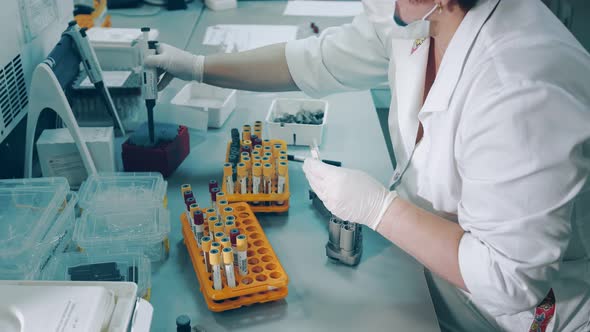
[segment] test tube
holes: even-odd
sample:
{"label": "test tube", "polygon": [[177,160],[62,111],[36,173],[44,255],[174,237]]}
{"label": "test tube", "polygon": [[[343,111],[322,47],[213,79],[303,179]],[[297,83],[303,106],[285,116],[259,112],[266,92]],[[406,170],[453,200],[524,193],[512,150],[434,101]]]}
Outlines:
{"label": "test tube", "polygon": [[250,156],[250,153],[248,152],[243,151],[245,152],[241,152],[240,157],[240,162],[243,162],[244,158],[246,158]]}
{"label": "test tube", "polygon": [[253,164],[256,163],[262,163],[262,157],[260,156],[255,156],[252,158],[252,162]]}
{"label": "test tube", "polygon": [[214,235],[214,239],[216,242],[220,242],[222,238],[226,237],[225,236],[225,233],[221,232],[215,232]]}
{"label": "test tube", "polygon": [[[263,192],[262,187],[262,167],[261,163],[257,162],[253,164],[252,171],[252,193],[255,194],[259,194]],[[257,201],[256,201],[252,204],[257,205],[261,202]]]}
{"label": "test tube", "polygon": [[231,250],[231,245],[230,238],[224,234],[225,235],[221,238],[220,243],[223,249],[224,248],[230,248]]}
{"label": "test tube", "polygon": [[[185,199],[186,211],[189,212],[190,212],[190,207],[191,205],[196,203],[196,202],[194,197],[189,197]],[[190,213],[188,217],[188,220],[190,220]]]}
{"label": "test tube", "polygon": [[223,222],[219,221],[217,221],[214,225],[214,229],[215,241],[219,241],[218,237],[217,239],[218,233],[222,233],[224,232],[224,228],[225,226]]}
{"label": "test tube", "polygon": [[199,210],[195,210],[193,216],[193,232],[199,248],[201,247],[201,242],[202,238],[204,235],[204,220],[202,212]]}
{"label": "test tube", "polygon": [[259,144],[257,144],[256,146],[255,144],[254,151],[257,151],[259,155],[261,155],[263,151],[263,146]]}
{"label": "test tube", "polygon": [[219,202],[223,200],[227,200],[226,195],[225,193],[220,191],[220,192],[217,193],[217,202]]}
{"label": "test tube", "polygon": [[267,153],[270,153],[270,156],[272,156],[272,146],[268,145],[263,147],[262,156],[265,157],[263,156],[268,156]]}
{"label": "test tube", "polygon": [[[222,248],[220,243],[217,241],[215,241],[211,243],[211,249],[217,249],[220,253],[222,249]],[[220,257],[221,261],[223,258],[224,257]]]}
{"label": "test tube", "polygon": [[247,139],[243,141],[243,146],[248,148],[243,151],[248,151],[250,154],[253,149],[253,147],[251,139]]}
{"label": "test tube", "polygon": [[194,203],[189,206],[189,215],[190,219],[188,220],[192,221],[193,220],[194,212],[198,210],[199,210],[199,205],[196,203]]}
{"label": "test tube", "polygon": [[225,226],[224,231],[225,234],[230,234],[230,231],[235,228],[235,222],[233,220],[229,220],[225,222]]}
{"label": "test tube", "polygon": [[238,254],[237,247],[237,238],[240,234],[240,232],[238,228],[234,228],[232,229],[231,229],[229,234],[234,258],[234,265],[236,266],[238,265],[238,261],[237,252]]}
{"label": "test tube", "polygon": [[282,150],[282,144],[274,144],[272,150],[273,159],[278,159],[280,155],[280,151]]}
{"label": "test tube", "polygon": [[183,199],[186,201],[187,198],[192,197],[194,198],[194,194],[193,194],[192,190],[187,190],[183,191]]}
{"label": "test tube", "polygon": [[211,207],[215,208],[217,200],[217,195],[219,192],[220,191],[218,187],[217,187],[210,189]]}
{"label": "test tube", "polygon": [[204,263],[207,272],[211,272],[210,266],[209,251],[211,249],[212,239],[210,236],[204,236],[201,240],[201,247],[203,254],[204,259]]}
{"label": "test tube", "polygon": [[[224,208],[228,206],[228,204],[227,200],[223,199],[225,200],[219,200],[218,203],[218,214],[219,212],[224,210]],[[221,221],[222,221],[221,217],[220,220]]]}
{"label": "test tube", "polygon": [[219,187],[218,184],[217,180],[212,179],[212,180],[209,181],[209,189],[210,193],[213,188],[217,188]]}
{"label": "test tube", "polygon": [[223,259],[225,271],[226,280],[229,287],[232,288],[236,287],[235,275],[233,261],[233,252],[231,247],[227,247],[222,250],[223,255]]}
{"label": "test tube", "polygon": [[244,157],[242,162],[246,165],[247,176],[250,176],[252,164],[252,161],[250,157]]}
{"label": "test tube", "polygon": [[234,193],[234,185],[232,177],[233,168],[231,163],[224,163],[223,167],[223,171],[224,181],[226,186],[226,190],[230,195]]}
{"label": "test tube", "polygon": [[281,155],[279,158],[279,162],[283,162],[288,163],[288,156],[284,155],[286,156]]}
{"label": "test tube", "polygon": [[272,143],[271,142],[269,139],[264,139],[262,142],[262,144],[263,148],[267,146],[271,146]]}
{"label": "test tube", "polygon": [[[277,189],[277,194],[281,194],[285,192],[285,187],[287,172],[288,167],[286,163],[284,162],[279,162],[278,168]],[[283,205],[285,201],[277,201],[277,205]]]}
{"label": "test tube", "polygon": [[243,125],[242,130],[242,139],[243,141],[247,140],[250,140],[251,130],[251,126],[249,125]]}
{"label": "test tube", "polygon": [[237,184],[240,194],[247,194],[248,192],[248,184],[247,169],[245,163],[239,163],[237,167]]}
{"label": "test tube", "polygon": [[219,219],[214,215],[210,215],[207,220],[208,222],[209,235],[212,237],[214,237],[215,231],[215,224],[218,223]]}
{"label": "test tube", "polygon": [[192,188],[190,184],[182,184],[181,187],[181,193],[183,196],[183,200],[184,198],[184,193],[187,191],[192,191]]}
{"label": "test tube", "polygon": [[273,191],[273,185],[272,181],[274,170],[271,163],[267,163],[263,165],[263,189],[265,194],[271,194]]}
{"label": "test tube", "polygon": [[217,249],[211,249],[209,253],[210,260],[212,269],[213,287],[216,290],[221,290],[222,288],[221,266],[221,262],[220,251]]}
{"label": "test tube", "polygon": [[256,156],[260,156],[260,151],[256,150],[253,150],[251,154],[252,159],[256,157]]}
{"label": "test tube", "polygon": [[248,274],[247,251],[247,239],[246,235],[242,234],[241,234],[237,236],[236,241],[236,245],[238,261],[238,267],[240,275],[245,276]]}
{"label": "test tube", "polygon": [[227,222],[227,216],[232,215],[234,214],[234,210],[233,207],[229,206],[226,206],[223,211],[224,217],[223,221],[226,222]]}

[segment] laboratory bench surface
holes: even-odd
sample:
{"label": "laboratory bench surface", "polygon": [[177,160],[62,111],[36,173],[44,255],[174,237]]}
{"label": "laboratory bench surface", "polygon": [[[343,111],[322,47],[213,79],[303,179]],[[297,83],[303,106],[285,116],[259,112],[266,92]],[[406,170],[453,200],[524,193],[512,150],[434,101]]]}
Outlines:
{"label": "laboratory bench surface", "polygon": [[[301,92],[279,93],[238,92],[237,108],[221,129],[211,129],[204,135],[194,135],[192,149],[189,156],[168,180],[168,196],[171,219],[170,254],[167,260],[153,266],[151,303],[154,307],[152,331],[173,331],[177,315],[187,314],[193,323],[203,327],[208,331],[324,331],[328,330],[365,331],[440,331],[421,265],[387,240],[369,229],[363,231],[364,250],[362,260],[356,268],[330,262],[324,251],[328,240],[327,219],[313,208],[308,196],[308,185],[299,162],[289,163],[291,196],[289,212],[281,214],[258,214],[258,219],[289,277],[289,296],[284,300],[218,313],[209,311],[199,290],[199,284],[183,241],[179,217],[185,207],[180,194],[180,184],[191,183],[198,202],[209,202],[207,184],[210,179],[220,180],[227,142],[230,138],[230,129],[264,119],[273,99],[279,97],[304,97]],[[320,148],[323,158],[342,161],[345,167],[362,169],[386,184],[393,171],[370,92],[364,91],[334,95],[325,98],[330,104],[330,115]],[[151,26],[160,30],[160,40],[192,52],[211,53],[217,49],[201,45],[207,26],[218,24],[284,24],[308,26],[310,17],[281,17],[286,2],[239,2],[238,9],[218,12],[203,9],[199,2],[192,2],[186,11],[165,12],[147,6],[140,9],[147,16],[132,16],[132,11],[113,11],[113,27]],[[165,112],[171,98],[185,83],[176,80],[163,93],[156,111]],[[312,18],[319,27],[348,23],[351,18]],[[290,153],[306,155],[308,149],[301,147],[289,147]]]}

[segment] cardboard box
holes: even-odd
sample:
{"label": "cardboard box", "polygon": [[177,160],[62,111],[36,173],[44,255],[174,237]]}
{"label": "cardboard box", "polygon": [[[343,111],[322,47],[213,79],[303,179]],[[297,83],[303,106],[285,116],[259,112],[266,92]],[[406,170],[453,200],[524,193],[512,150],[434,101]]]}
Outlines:
{"label": "cardboard box", "polygon": [[[66,177],[69,183],[72,188],[78,188],[83,181],[87,178],[87,173],[82,161],[80,154],[68,129],[62,128],[60,129],[48,129],[44,130],[36,144],[43,176],[48,177]],[[115,161],[114,136],[113,127],[80,127],[81,134],[86,143],[97,170],[99,172],[116,172]]]}

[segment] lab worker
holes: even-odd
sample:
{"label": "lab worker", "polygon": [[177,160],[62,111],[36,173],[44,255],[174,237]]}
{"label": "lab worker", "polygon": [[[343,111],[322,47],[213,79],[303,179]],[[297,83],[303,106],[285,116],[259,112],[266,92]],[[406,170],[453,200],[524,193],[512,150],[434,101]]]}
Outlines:
{"label": "lab worker", "polygon": [[227,87],[259,91],[301,90],[316,98],[333,93],[370,88],[388,81],[392,90],[389,124],[397,165],[390,184],[381,184],[363,171],[332,167],[315,160],[306,160],[303,167],[310,184],[329,210],[339,218],[367,225],[416,258],[427,268],[426,276],[442,331],[590,331],[590,122],[590,55],[539,0],[364,0],[364,12],[350,24],[325,30],[321,35],[241,53],[206,56],[194,55],[165,45],[147,63],[167,71],[163,86],[173,77]]}

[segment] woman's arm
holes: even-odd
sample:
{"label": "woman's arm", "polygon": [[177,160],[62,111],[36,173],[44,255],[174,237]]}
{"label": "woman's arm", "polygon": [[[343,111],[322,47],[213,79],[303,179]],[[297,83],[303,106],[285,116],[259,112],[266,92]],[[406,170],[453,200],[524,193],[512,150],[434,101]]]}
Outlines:
{"label": "woman's arm", "polygon": [[459,244],[464,232],[458,224],[423,210],[398,196],[384,214],[382,221],[376,230],[382,235],[411,255],[430,270],[463,290],[467,290],[459,267],[458,254]]}
{"label": "woman's arm", "polygon": [[299,90],[290,73],[287,63],[285,53],[285,43],[281,43],[243,52],[238,53],[216,54],[205,57],[203,81],[208,84],[226,88],[255,91],[290,91]]}

